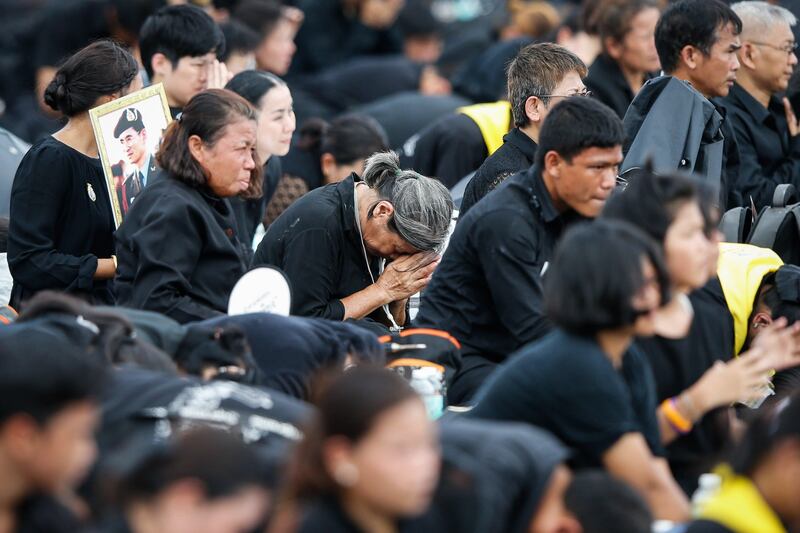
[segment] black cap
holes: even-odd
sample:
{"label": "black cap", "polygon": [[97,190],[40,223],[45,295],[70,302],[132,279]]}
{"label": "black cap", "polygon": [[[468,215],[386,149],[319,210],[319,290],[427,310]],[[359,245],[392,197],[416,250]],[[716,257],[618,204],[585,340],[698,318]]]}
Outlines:
{"label": "black cap", "polygon": [[135,131],[139,132],[145,128],[142,117],[141,112],[135,108],[131,107],[126,109],[121,115],[114,130],[114,137],[117,138],[126,130],[132,127]]}

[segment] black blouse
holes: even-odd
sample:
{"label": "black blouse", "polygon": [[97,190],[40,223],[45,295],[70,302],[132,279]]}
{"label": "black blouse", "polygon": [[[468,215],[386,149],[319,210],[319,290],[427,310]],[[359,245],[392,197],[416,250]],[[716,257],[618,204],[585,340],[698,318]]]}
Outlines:
{"label": "black blouse", "polygon": [[21,162],[12,187],[8,247],[8,262],[14,281],[10,303],[16,307],[39,291],[48,289],[71,292],[85,297],[94,303],[114,303],[109,282],[94,280],[98,257],[109,258],[113,253],[113,233],[115,228],[100,159],[90,158],[52,137],[48,137],[31,147]]}
{"label": "black blouse", "polygon": [[[290,282],[292,293],[292,314],[338,320],[343,320],[345,310],[342,299],[368,287],[372,282],[363,254],[362,241],[355,221],[354,186],[357,176],[354,174],[341,182],[322,187],[308,193],[294,203],[272,223],[256,251],[253,261],[253,266],[266,264],[276,266],[285,272]],[[373,258],[370,265],[374,277],[378,277],[378,260]],[[383,318],[380,309],[369,316],[379,321]]]}
{"label": "black blouse", "polygon": [[236,221],[228,201],[209,192],[201,192],[169,176],[148,185],[139,196],[116,235],[118,267],[115,285],[119,305],[159,312],[183,323],[219,316],[226,312],[229,297],[234,285],[246,271],[247,252],[236,236]]}

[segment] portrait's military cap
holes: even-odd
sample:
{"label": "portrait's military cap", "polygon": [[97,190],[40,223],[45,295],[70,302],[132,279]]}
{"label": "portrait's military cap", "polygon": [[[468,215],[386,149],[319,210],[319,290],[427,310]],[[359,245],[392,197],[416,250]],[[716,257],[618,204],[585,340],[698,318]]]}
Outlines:
{"label": "portrait's military cap", "polygon": [[141,112],[135,108],[131,107],[124,110],[120,117],[114,130],[114,137],[117,138],[126,130],[131,127],[138,132],[145,128],[141,113]]}

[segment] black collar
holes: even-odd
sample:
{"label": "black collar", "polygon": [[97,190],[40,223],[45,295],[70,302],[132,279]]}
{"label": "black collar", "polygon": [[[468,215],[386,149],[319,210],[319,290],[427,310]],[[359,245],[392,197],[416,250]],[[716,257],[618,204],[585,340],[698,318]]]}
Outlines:
{"label": "black collar", "polygon": [[[764,123],[770,116],[770,110],[766,108],[741,86],[738,83],[734,83],[729,92],[728,98],[740,108],[746,111],[753,119],[759,123]],[[770,104],[773,103],[771,98]]]}
{"label": "black collar", "polygon": [[345,231],[357,233],[357,228],[355,223],[356,211],[357,207],[355,204],[354,191],[356,181],[361,181],[361,178],[353,172],[349,177],[335,185],[340,201],[342,221]]}
{"label": "black collar", "polygon": [[529,161],[534,161],[537,148],[537,144],[526,134],[517,127],[515,127],[503,137],[503,141],[511,144],[524,154]]}
{"label": "black collar", "polygon": [[544,183],[539,167],[535,165],[526,172],[526,182],[528,186],[528,192],[530,196],[530,204],[546,223],[550,223],[557,219],[561,215],[554,205],[551,197]]}

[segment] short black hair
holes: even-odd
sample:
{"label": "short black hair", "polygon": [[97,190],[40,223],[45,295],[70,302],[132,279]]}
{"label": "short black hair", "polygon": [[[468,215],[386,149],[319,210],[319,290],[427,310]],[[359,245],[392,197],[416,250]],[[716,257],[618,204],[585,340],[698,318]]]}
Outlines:
{"label": "short black hair", "polygon": [[104,377],[104,365],[72,339],[58,330],[37,324],[14,324],[0,330],[0,390],[4,396],[0,406],[0,425],[17,414],[25,414],[42,425],[66,407],[79,402],[96,399]]}
{"label": "short black hair", "polygon": [[219,59],[226,62],[233,53],[246,53],[255,51],[261,40],[261,36],[256,32],[241,22],[231,19],[219,25],[225,38],[225,51]]}
{"label": "short black hair", "polygon": [[261,101],[265,94],[275,87],[286,86],[286,83],[279,77],[269,72],[258,70],[245,70],[237,74],[230,79],[224,88],[229,90],[243,97],[254,106],[259,109],[261,108]]}
{"label": "short black hair", "polygon": [[164,7],[148,18],[140,31],[139,43],[142,61],[149,77],[153,77],[151,59],[157,53],[163,53],[175,66],[182,57],[196,57],[215,52],[218,58],[223,56],[225,49],[225,40],[221,29],[211,17],[202,9],[192,5],[184,4]]}
{"label": "short black hair", "polygon": [[298,148],[312,153],[317,163],[323,154],[330,153],[338,165],[352,164],[360,160],[365,160],[374,153],[389,150],[389,142],[384,129],[375,119],[367,115],[353,113],[340,116],[328,123],[318,118],[309,119],[301,128],[299,134]]}
{"label": "short black hair", "polygon": [[718,30],[731,23],[737,36],[742,30],[742,22],[738,15],[727,5],[720,0],[681,0],[668,6],[661,16],[656,27],[655,39],[657,51],[664,72],[670,74],[676,70],[680,61],[681,51],[685,46],[690,45],[698,49],[707,56],[718,39]]}
{"label": "short black hair", "polygon": [[581,524],[583,533],[616,533],[622,531],[626,533],[647,533],[651,531],[653,518],[647,504],[635,490],[625,483],[600,470],[583,470],[575,474],[565,493],[564,499],[567,510],[575,516]]}
{"label": "short black hair", "polygon": [[544,303],[547,316],[558,327],[573,334],[590,337],[601,331],[633,325],[638,315],[632,306],[632,300],[645,284],[642,269],[642,259],[649,259],[654,268],[661,293],[661,306],[669,301],[669,276],[660,251],[652,239],[635,227],[624,222],[606,220],[580,224],[569,231],[558,245],[553,259],[544,279]]}
{"label": "short black hair", "polygon": [[545,155],[550,151],[555,151],[563,158],[569,161],[586,149],[595,147],[602,148],[612,148],[623,143],[625,138],[622,123],[617,114],[604,104],[592,98],[574,97],[565,99],[552,108],[546,118],[541,129],[536,157],[536,164],[543,169]]}
{"label": "short black hair", "polygon": [[697,183],[693,178],[681,175],[657,175],[645,168],[628,174],[628,180],[624,190],[613,195],[606,203],[601,216],[605,219],[613,219],[625,221],[642,230],[662,246],[668,229],[673,222],[678,210],[689,201],[699,203],[699,195]]}
{"label": "short black hair", "polygon": [[[762,282],[762,291],[760,291],[760,302],[770,309],[773,320],[783,317],[787,319],[789,326],[800,319],[800,281],[800,267],[793,265],[783,265],[776,272],[766,275]],[[753,306],[755,311],[757,306]]]}
{"label": "short black hair", "polygon": [[166,4],[165,0],[112,0],[111,3],[115,11],[116,19],[120,26],[134,35],[138,35],[141,28],[147,17]]}

